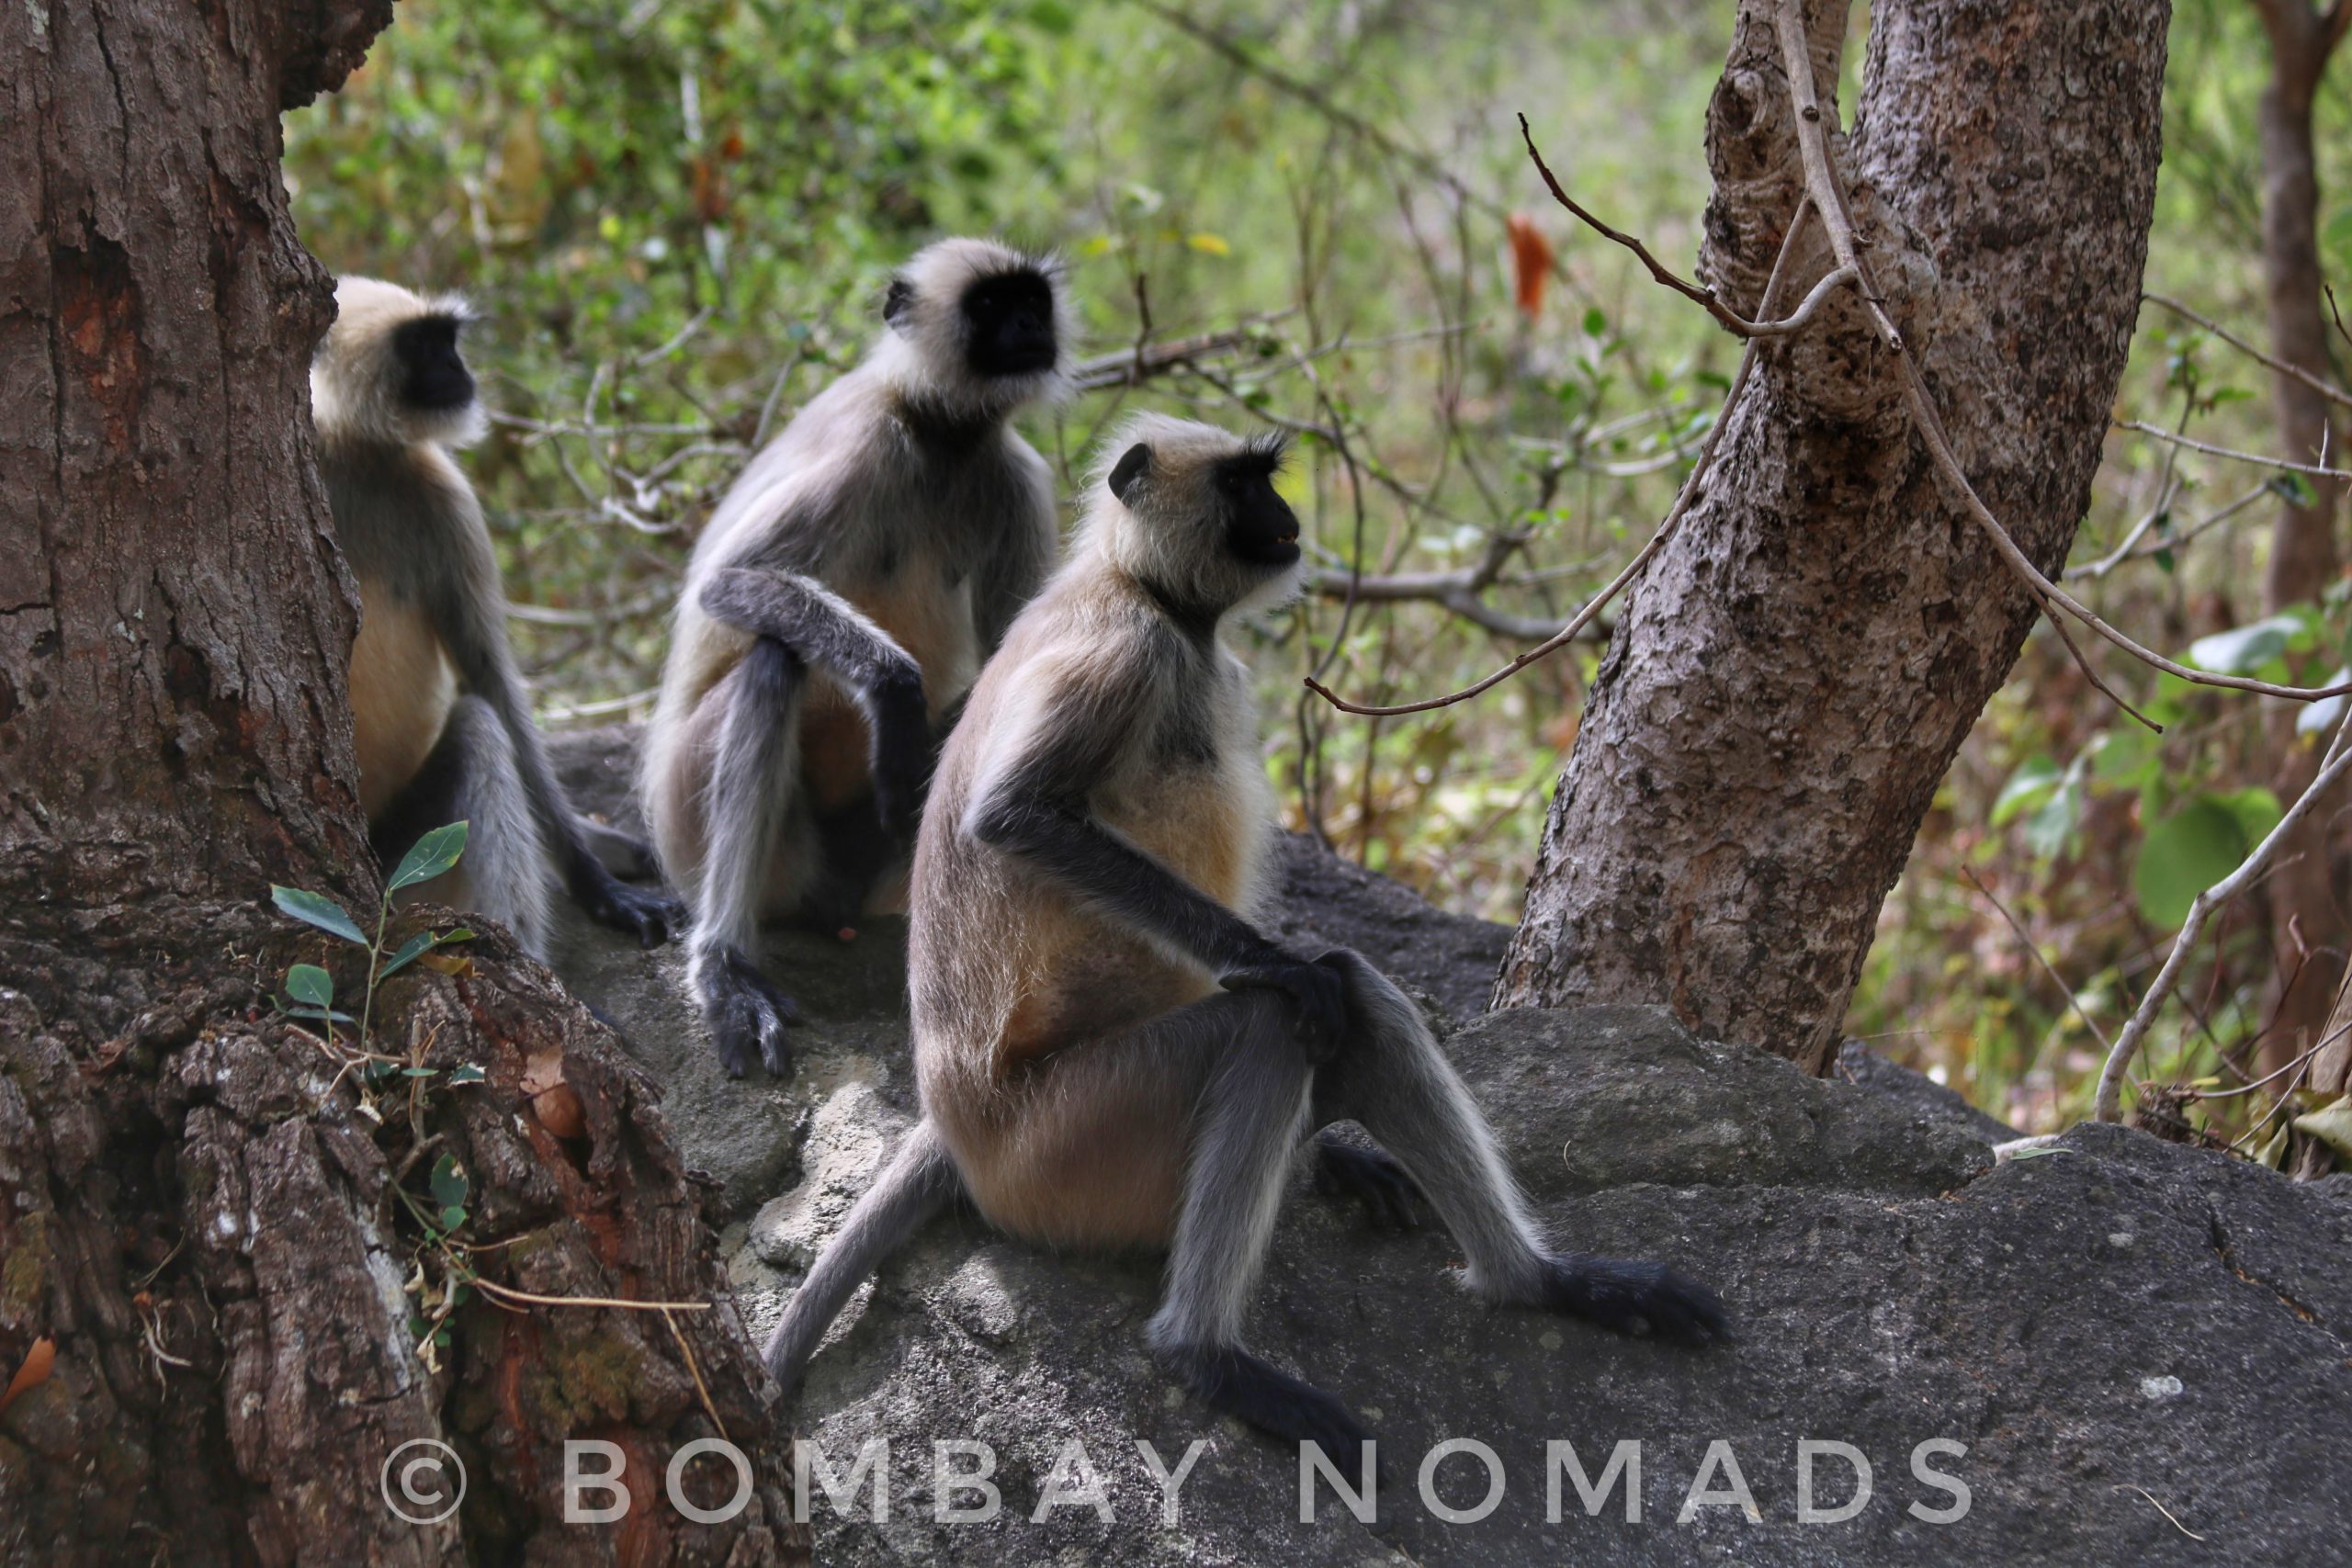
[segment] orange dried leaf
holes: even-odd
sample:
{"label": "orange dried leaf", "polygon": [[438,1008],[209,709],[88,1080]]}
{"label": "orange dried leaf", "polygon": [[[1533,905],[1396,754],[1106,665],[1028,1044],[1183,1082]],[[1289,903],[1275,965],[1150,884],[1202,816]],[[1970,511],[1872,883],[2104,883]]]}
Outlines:
{"label": "orange dried leaf", "polygon": [[1523,212],[1512,212],[1506,222],[1512,253],[1515,299],[1518,309],[1532,321],[1540,315],[1554,254],[1551,243],[1531,216]]}
{"label": "orange dried leaf", "polygon": [[52,1371],[55,1358],[55,1346],[52,1338],[44,1337],[34,1341],[4,1393],[0,1393],[0,1411],[4,1411],[20,1395],[46,1382]]}

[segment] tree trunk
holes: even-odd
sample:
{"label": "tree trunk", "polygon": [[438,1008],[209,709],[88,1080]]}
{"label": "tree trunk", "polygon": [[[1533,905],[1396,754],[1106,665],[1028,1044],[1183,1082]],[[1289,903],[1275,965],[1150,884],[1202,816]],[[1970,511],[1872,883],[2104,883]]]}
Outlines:
{"label": "tree trunk", "polygon": [[[1550,813],[1521,926],[1495,987],[1497,1005],[1554,1005],[1584,998],[1665,1002],[1702,1033],[1758,1043],[1826,1072],[1883,900],[1951,760],[2013,662],[2034,619],[2033,605],[1939,481],[1904,410],[1898,381],[1847,295],[1804,333],[1766,350],[1691,515],[1632,591]],[[1836,151],[1856,191],[1856,217],[1897,321],[1917,347],[1966,470],[2027,554],[2054,574],[2083,514],[2133,327],[2152,209],[2168,6],[2142,0],[1884,0],[1875,5],[1857,129]],[[1769,0],[1742,0],[1730,57],[1709,113],[1708,148],[1716,187],[1706,219],[1702,271],[1737,310],[1752,313],[1803,186]],[[1846,0],[1816,0],[1807,7],[1815,79],[1825,105],[1835,96]],[[1793,300],[1828,266],[1817,229],[1792,259]]]}
{"label": "tree trunk", "polygon": [[[402,1199],[445,1153],[470,1178],[462,1236],[483,1280],[524,1292],[710,1301],[724,1288],[700,1202],[616,1043],[503,939],[486,935],[453,974],[413,967],[378,998],[376,1043],[431,1072],[369,1089],[381,1126],[360,1112],[362,1073],[336,1072],[322,1045],[265,1007],[288,957],[335,959],[266,909],[267,885],[292,882],[369,908],[378,886],[356,796],[345,672],[357,613],[310,457],[307,362],[333,306],[324,277],[296,240],[278,173],[280,109],[338,85],[390,17],[390,0],[33,1],[0,6],[0,1562],[30,1563],[540,1561],[774,1562],[791,1547],[771,1397],[730,1305],[663,1316],[619,1309],[461,1307],[440,1371],[419,1358],[406,1280],[418,1259],[442,1258]],[[692,1527],[655,1496],[667,1454],[719,1425],[758,1450],[753,1500],[732,1524]],[[628,1527],[560,1529],[560,1440],[576,1433],[619,1443],[639,1506]],[[379,1495],[379,1472],[397,1444],[446,1439],[471,1472],[461,1512],[430,1528],[402,1522]],[[724,1499],[734,1476],[688,1472],[695,1501]],[[525,1075],[569,1080],[557,1102],[527,1096]]]}
{"label": "tree trunk", "polygon": [[[2351,6],[2323,15],[2301,0],[2256,0],[2270,42],[2271,75],[2257,108],[2263,176],[2263,258],[2271,354],[2323,380],[2330,377],[2317,229],[2320,198],[2313,141],[2313,104]],[[2283,1067],[2321,1038],[2343,973],[2346,923],[2335,895],[2330,848],[2334,813],[2324,809],[2312,816],[2281,849],[2277,872],[2265,885],[2265,899],[2280,981],[2261,1058],[2267,1070]],[[2285,502],[2274,526],[2264,593],[2267,614],[2316,600],[2340,570],[2335,520],[2339,484],[2323,479],[2311,481],[2310,503]],[[2326,397],[2297,377],[2273,372],[2274,396],[2281,455],[2308,463],[2340,458]],[[2291,804],[2317,775],[2318,752],[2296,734],[2297,711],[2281,704],[2266,727],[2279,761],[2272,784],[2283,806]],[[2330,1066],[2340,1082],[2343,1052]]]}

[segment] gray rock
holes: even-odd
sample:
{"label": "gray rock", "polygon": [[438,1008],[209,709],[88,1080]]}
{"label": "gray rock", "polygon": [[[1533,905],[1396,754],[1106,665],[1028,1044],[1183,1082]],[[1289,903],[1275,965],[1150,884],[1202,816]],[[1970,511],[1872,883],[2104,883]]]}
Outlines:
{"label": "gray rock", "polygon": [[[1738,1344],[1697,1353],[1617,1338],[1556,1316],[1483,1307],[1453,1286],[1443,1233],[1382,1235],[1300,1184],[1286,1207],[1250,1330],[1257,1349],[1346,1398],[1383,1438],[1377,1517],[1363,1525],[1318,1482],[1317,1522],[1301,1523],[1297,1458],[1176,1393],[1141,1349],[1158,1277],[1150,1258],[1049,1258],[956,1214],[931,1225],[853,1302],[811,1368],[796,1416],[808,1447],[843,1474],[868,1440],[888,1439],[888,1520],[873,1522],[870,1484],[842,1511],[811,1490],[820,1562],[1257,1564],[2311,1562],[2345,1561],[2339,1509],[2352,1473],[2352,1196],[2343,1178],[2300,1188],[2262,1168],[2112,1127],[2076,1128],[2049,1154],[1993,1168],[1984,1144],[2009,1133],[1917,1076],[1849,1049],[1848,1081],[1812,1081],[1769,1054],[1696,1040],[1658,1010],[1618,1008],[1478,1016],[1504,931],[1432,911],[1411,894],[1292,841],[1283,850],[1280,930],[1294,941],[1356,945],[1467,1025],[1448,1046],[1492,1117],[1546,1225],[1564,1247],[1663,1258],[1715,1284],[1738,1318]],[[677,987],[677,963],[581,931],[559,967],[631,1035],[690,1158],[727,1185],[732,1276],[755,1332],[763,1329],[913,1110],[903,1026],[901,922],[879,922],[852,942],[778,935],[767,960],[808,1010],[791,1081],[726,1081]],[[1490,1446],[1506,1484],[1489,1517],[1447,1523],[1420,1496],[1423,1456],[1456,1438]],[[1850,1444],[1872,1467],[1871,1499],[1843,1522],[1798,1522],[1799,1439]],[[1547,1523],[1547,1443],[1566,1442],[1593,1476],[1623,1441],[1640,1444],[1640,1519],[1626,1523],[1622,1479],[1592,1517],[1566,1481],[1562,1521]],[[1001,1510],[974,1523],[934,1517],[933,1441],[989,1444]],[[1110,1519],[1069,1495],[1032,1523],[1058,1457],[1074,1439],[1096,1466]],[[1737,1465],[1759,1517],[1727,1504],[1680,1515],[1717,1442]],[[1170,1463],[1204,1440],[1170,1527],[1137,1439]],[[1457,1452],[1435,1474],[1441,1503],[1470,1509],[1487,1488],[1478,1458]],[[1967,1513],[1945,1525],[1913,1516],[1956,1500],[1912,1470],[1919,1444],[1964,1444],[1916,1461],[1968,1487]],[[1833,1508],[1854,1491],[1849,1464],[1819,1461],[1816,1506]],[[568,776],[624,775],[575,741],[562,750]]]}

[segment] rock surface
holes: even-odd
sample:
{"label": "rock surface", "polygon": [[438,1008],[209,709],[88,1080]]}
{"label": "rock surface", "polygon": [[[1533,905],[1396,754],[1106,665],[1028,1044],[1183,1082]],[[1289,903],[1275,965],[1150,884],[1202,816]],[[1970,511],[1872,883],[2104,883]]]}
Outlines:
{"label": "rock surface", "polygon": [[[842,1508],[810,1491],[819,1561],[830,1563],[1648,1563],[2312,1562],[2345,1560],[2339,1513],[2352,1461],[2352,1182],[2297,1187],[2263,1169],[2111,1127],[2077,1128],[2051,1153],[1995,1167],[1988,1144],[2009,1131],[1926,1080],[1849,1046],[1844,1081],[1810,1080],[1766,1053],[1696,1041],[1662,1011],[1632,1008],[1480,1015],[1504,930],[1437,913],[1405,890],[1286,841],[1277,925],[1294,940],[1352,944],[1467,1025],[1449,1042],[1554,1235],[1577,1248],[1662,1258],[1717,1286],[1738,1318],[1740,1342],[1700,1354],[1611,1337],[1571,1320],[1483,1307],[1450,1285],[1443,1233],[1379,1234],[1301,1183],[1285,1211],[1250,1328],[1255,1348],[1346,1398],[1384,1439],[1375,1517],[1362,1524],[1325,1481],[1305,1524],[1296,1458],[1177,1394],[1141,1350],[1158,1280],[1150,1259],[1050,1258],[957,1215],[931,1225],[854,1301],[812,1368],[797,1413],[802,1434],[843,1475],[870,1439],[888,1439],[887,1520],[874,1522],[871,1481]],[[850,942],[779,934],[767,962],[808,1013],[790,1081],[727,1081],[678,987],[679,962],[580,933],[559,964],[581,994],[616,1019],[656,1078],[685,1155],[726,1185],[733,1278],[754,1331],[763,1328],[914,1110],[902,1015],[903,922],[884,921]],[[1870,1498],[1847,1519],[1800,1523],[1799,1439],[1851,1445],[1871,1467]],[[1592,1514],[1564,1479],[1559,1521],[1547,1521],[1547,1443],[1568,1443],[1590,1477],[1626,1442],[1639,1443],[1639,1487],[1618,1479]],[[933,1441],[989,1445],[1001,1508],[986,1520],[941,1519],[933,1507],[980,1509],[981,1492],[933,1492]],[[612,737],[571,738],[558,754],[584,805],[625,824]],[[1444,1457],[1425,1491],[1423,1458],[1449,1438],[1487,1444],[1504,1483],[1492,1514],[1469,1523],[1491,1484],[1476,1451]],[[1853,1465],[1835,1452],[1815,1461],[1814,1506],[1835,1513],[1855,1494]],[[1204,1439],[1170,1524],[1138,1438],[1171,1467]],[[1103,1511],[1051,1477],[1074,1440],[1093,1466]],[[1746,1517],[1725,1455],[1758,1512]]]}

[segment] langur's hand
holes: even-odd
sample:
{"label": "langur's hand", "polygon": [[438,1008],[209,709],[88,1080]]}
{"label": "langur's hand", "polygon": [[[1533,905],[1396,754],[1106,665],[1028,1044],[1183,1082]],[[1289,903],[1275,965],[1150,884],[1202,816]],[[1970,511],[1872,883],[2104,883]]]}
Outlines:
{"label": "langur's hand", "polygon": [[876,810],[882,827],[896,840],[911,840],[917,829],[934,758],[928,721],[918,698],[912,711],[886,709],[876,738],[870,766]]}
{"label": "langur's hand", "polygon": [[1334,1059],[1345,1041],[1348,1018],[1343,976],[1339,967],[1326,959],[1302,961],[1272,949],[1265,960],[1232,970],[1220,976],[1220,984],[1227,990],[1263,989],[1278,992],[1288,1000],[1295,1037],[1311,1065],[1321,1066]]}

